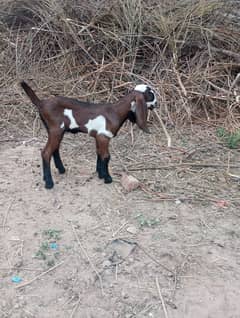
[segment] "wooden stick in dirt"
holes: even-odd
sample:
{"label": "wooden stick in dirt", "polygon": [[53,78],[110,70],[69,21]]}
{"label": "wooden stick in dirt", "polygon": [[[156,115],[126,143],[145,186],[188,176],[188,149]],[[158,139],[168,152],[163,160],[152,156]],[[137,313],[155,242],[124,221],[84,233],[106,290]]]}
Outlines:
{"label": "wooden stick in dirt", "polygon": [[169,272],[174,275],[174,272],[168,268],[164,265],[157,261],[154,257],[149,254],[143,246],[138,243],[135,244],[140,248],[138,249],[140,249],[152,260],[157,264],[167,271],[168,272]]}
{"label": "wooden stick in dirt", "polygon": [[227,172],[226,170],[227,177],[228,176],[235,179],[239,180],[240,178],[240,176],[238,175],[237,175],[230,173],[230,158],[231,160],[230,155],[231,155],[229,151],[228,156]]}
{"label": "wooden stick in dirt", "polygon": [[45,275],[54,270],[58,267],[62,265],[65,262],[64,261],[60,262],[59,264],[57,264],[46,271],[38,275],[34,278],[31,280],[27,282],[22,284],[15,287],[17,289],[24,287],[32,283]]}
{"label": "wooden stick in dirt", "polygon": [[163,309],[165,317],[166,318],[168,318],[168,314],[166,308],[166,307],[161,291],[158,279],[158,277],[156,277],[156,284],[159,296]]}
{"label": "wooden stick in dirt", "polygon": [[70,318],[73,318],[76,312],[77,308],[78,308],[81,301],[80,296],[79,299],[75,306],[74,307],[70,316]]}
{"label": "wooden stick in dirt", "polygon": [[171,147],[171,138],[168,132],[167,131],[167,130],[161,118],[155,109],[153,110],[160,123],[167,138],[167,141],[168,147]]}
{"label": "wooden stick in dirt", "polygon": [[88,254],[84,248],[80,240],[72,223],[71,222],[71,227],[74,235],[77,241],[80,248],[87,259],[99,280],[101,288],[102,295],[104,295],[102,280],[101,276],[97,270],[95,266],[91,260]]}
{"label": "wooden stick in dirt", "polygon": [[128,171],[132,171],[151,170],[157,170],[174,168],[181,167],[185,167],[189,166],[203,168],[224,168],[228,167],[233,168],[240,168],[240,166],[238,165],[232,165],[228,166],[227,164],[223,164],[205,163],[195,163],[191,162],[187,163],[187,162],[185,163],[179,163],[166,165],[162,166],[150,167],[146,167],[132,168],[128,168]]}
{"label": "wooden stick in dirt", "polygon": [[13,198],[5,214],[3,222],[1,227],[2,227],[4,231],[5,233],[6,225],[9,213],[13,204],[15,200],[15,198]]}

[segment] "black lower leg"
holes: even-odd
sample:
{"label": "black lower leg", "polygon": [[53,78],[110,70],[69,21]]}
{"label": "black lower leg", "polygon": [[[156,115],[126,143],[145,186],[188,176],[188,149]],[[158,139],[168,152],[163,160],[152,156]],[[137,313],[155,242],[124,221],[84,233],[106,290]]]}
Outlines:
{"label": "black lower leg", "polygon": [[99,178],[104,178],[104,182],[106,183],[110,183],[112,182],[112,178],[109,173],[108,169],[108,165],[110,160],[110,156],[102,160],[100,158],[101,162],[101,168],[99,174]]}
{"label": "black lower leg", "polygon": [[62,162],[59,152],[59,149],[57,149],[53,154],[54,161],[55,165],[59,172],[61,174],[65,173],[65,169]]}
{"label": "black lower leg", "polygon": [[101,172],[101,160],[100,155],[97,155],[96,170],[97,174],[98,172],[99,178],[103,178],[100,176]]}
{"label": "black lower leg", "polygon": [[50,167],[50,163],[49,163],[45,160],[43,158],[43,179],[45,182],[45,188],[49,189],[53,188],[54,184],[52,179]]}

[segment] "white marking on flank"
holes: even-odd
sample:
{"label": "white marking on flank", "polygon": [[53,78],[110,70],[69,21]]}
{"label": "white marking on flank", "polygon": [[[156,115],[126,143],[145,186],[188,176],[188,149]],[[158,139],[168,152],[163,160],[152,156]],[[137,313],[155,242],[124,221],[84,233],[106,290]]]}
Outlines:
{"label": "white marking on flank", "polygon": [[144,84],[140,84],[138,85],[133,89],[136,91],[143,93],[147,90],[148,86]]}
{"label": "white marking on flank", "polygon": [[70,123],[69,128],[72,129],[77,128],[79,127],[73,115],[72,109],[64,109],[64,114],[70,121]]}
{"label": "white marking on flank", "polygon": [[104,116],[100,115],[94,119],[90,119],[85,126],[88,130],[89,135],[91,131],[94,130],[96,131],[98,135],[102,134],[103,135],[108,136],[106,137],[112,138],[113,136],[112,132],[108,130],[106,130],[106,120]]}
{"label": "white marking on flank", "polygon": [[64,122],[62,122],[62,125],[61,123],[60,128],[62,128],[63,129],[65,125],[64,126]]}

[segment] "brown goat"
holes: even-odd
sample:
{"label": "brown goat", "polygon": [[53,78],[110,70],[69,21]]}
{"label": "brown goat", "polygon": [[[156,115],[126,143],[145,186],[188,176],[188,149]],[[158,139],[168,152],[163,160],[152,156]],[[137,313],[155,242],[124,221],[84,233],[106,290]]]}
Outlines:
{"label": "brown goat", "polygon": [[109,149],[109,142],[112,137],[115,137],[122,124],[128,119],[137,124],[139,128],[146,132],[149,132],[147,125],[147,110],[156,107],[156,98],[154,92],[146,85],[137,85],[134,90],[114,104],[105,103],[97,104],[79,101],[75,99],[60,96],[52,97],[42,100],[40,100],[26,82],[22,81],[21,85],[33,104],[37,106],[41,118],[48,132],[48,140],[46,145],[42,151],[43,171],[43,178],[46,189],[51,189],[54,185],[52,178],[50,166],[50,162],[52,155],[56,167],[61,175],[65,170],[59,152],[60,143],[65,132],[77,133],[78,132],[86,133],[95,138],[96,142],[97,159],[96,170],[100,179],[104,179],[104,183],[111,183],[112,179],[108,170],[108,166],[110,158]]}

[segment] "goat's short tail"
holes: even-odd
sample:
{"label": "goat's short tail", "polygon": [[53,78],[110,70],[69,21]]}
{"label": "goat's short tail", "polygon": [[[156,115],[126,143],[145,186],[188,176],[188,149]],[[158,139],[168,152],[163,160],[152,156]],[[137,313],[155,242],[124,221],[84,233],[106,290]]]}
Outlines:
{"label": "goat's short tail", "polygon": [[36,105],[39,109],[41,105],[41,101],[40,100],[35,93],[31,88],[25,81],[21,81],[20,84],[23,89],[30,99],[34,105]]}

